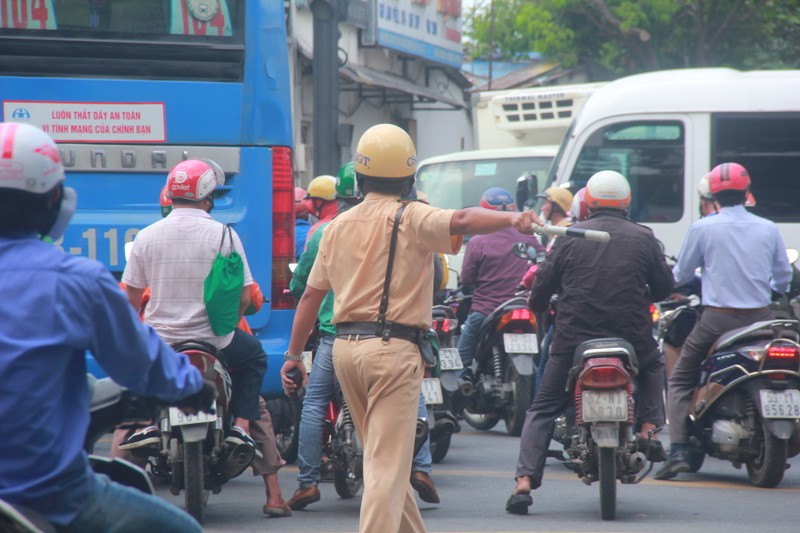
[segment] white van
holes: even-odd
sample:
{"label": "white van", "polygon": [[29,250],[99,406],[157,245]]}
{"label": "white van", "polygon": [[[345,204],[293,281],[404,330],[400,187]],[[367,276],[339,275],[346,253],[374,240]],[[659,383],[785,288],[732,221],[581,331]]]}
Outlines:
{"label": "white van", "polygon": [[742,72],[729,69],[686,69],[641,74],[614,81],[591,95],[570,127],[551,170],[548,182],[567,187],[574,193],[597,171],[607,169],[619,171],[627,177],[632,187],[631,219],[651,227],[670,255],[676,255],[690,224],[699,218],[698,182],[701,177],[717,164],[728,161],[740,163],[748,169],[752,179],[752,191],[758,204],[751,211],[777,223],[787,247],[800,248],[800,70]]}

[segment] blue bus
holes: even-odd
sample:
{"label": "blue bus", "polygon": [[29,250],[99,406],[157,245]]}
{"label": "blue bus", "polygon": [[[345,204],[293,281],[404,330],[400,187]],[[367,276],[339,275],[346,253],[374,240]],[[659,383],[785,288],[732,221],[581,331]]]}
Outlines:
{"label": "blue bus", "polygon": [[125,266],[124,244],[133,240],[137,232],[160,218],[159,195],[169,169],[183,159],[202,156],[217,161],[226,173],[226,182],[215,201],[214,218],[234,225],[244,244],[250,267],[268,302],[248,321],[269,355],[269,369],[261,391],[268,397],[282,396],[278,372],[287,346],[296,301],[284,293],[290,278],[288,265],[294,256],[294,223],[290,84],[284,2],[269,0],[0,0],[0,95],[3,121],[27,121],[47,131],[59,145],[69,184],[78,191],[78,210],[64,238],[57,243],[65,252],[97,259],[119,277]]}

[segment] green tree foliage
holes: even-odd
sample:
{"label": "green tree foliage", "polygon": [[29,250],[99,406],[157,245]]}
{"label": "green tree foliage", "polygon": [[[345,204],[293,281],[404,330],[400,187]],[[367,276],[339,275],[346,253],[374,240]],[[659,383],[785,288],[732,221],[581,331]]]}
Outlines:
{"label": "green tree foliage", "polygon": [[488,58],[490,48],[494,48],[494,56],[509,59],[521,59],[534,50],[569,67],[581,63],[596,62],[620,74],[670,68],[717,66],[740,68],[796,68],[800,59],[800,2],[792,0],[485,0],[471,13],[466,13],[465,34],[468,40],[467,54],[473,58]]}

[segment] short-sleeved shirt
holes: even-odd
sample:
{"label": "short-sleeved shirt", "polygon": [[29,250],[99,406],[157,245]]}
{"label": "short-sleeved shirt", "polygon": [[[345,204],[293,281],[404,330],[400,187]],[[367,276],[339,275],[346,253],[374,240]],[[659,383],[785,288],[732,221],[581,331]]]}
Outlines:
{"label": "short-sleeved shirt", "polygon": [[[151,287],[151,299],[146,308],[144,318],[167,343],[174,343],[189,339],[203,340],[223,349],[232,341],[233,333],[223,336],[217,336],[213,333],[204,304],[204,282],[219,251],[224,225],[214,220],[204,210],[191,208],[180,208],[174,210],[165,218],[143,229],[137,235],[121,281],[131,287],[141,289]],[[244,287],[250,286],[253,281],[241,241],[236,232],[232,231],[235,250],[241,255],[244,265]],[[230,243],[227,239],[221,253],[226,254],[230,253]]]}
{"label": "short-sleeved shirt", "polygon": [[[317,257],[308,279],[308,285],[319,290],[333,290],[335,295],[333,323],[357,321],[377,321],[383,289],[395,215],[401,204],[397,197],[370,192],[361,204],[336,217],[325,229]],[[433,253],[457,253],[462,238],[450,235],[450,222],[454,211],[435,208],[419,202],[410,202],[404,212],[399,229],[390,290],[387,320],[406,325],[429,329],[432,319]]]}

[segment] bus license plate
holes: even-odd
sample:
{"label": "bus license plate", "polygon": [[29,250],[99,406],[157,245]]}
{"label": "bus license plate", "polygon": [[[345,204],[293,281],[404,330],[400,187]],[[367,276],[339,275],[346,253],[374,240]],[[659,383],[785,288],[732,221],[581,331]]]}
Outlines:
{"label": "bus license plate", "polygon": [[202,423],[211,423],[215,422],[217,418],[215,414],[210,414],[203,411],[200,411],[194,414],[187,414],[175,407],[169,407],[169,417],[171,426],[177,426]]}
{"label": "bus license plate", "polygon": [[537,334],[515,334],[505,333],[503,337],[505,352],[507,353],[522,354],[534,354],[538,353]]}
{"label": "bus license plate", "polygon": [[611,390],[607,391],[589,390],[582,391],[582,409],[583,419],[585,422],[612,421],[626,421],[628,418],[628,409],[627,392],[624,390]]}
{"label": "bus license plate", "polygon": [[455,370],[462,369],[463,365],[457,348],[440,348],[439,352],[440,362],[440,370],[444,371],[447,370]]}
{"label": "bus license plate", "polygon": [[425,404],[443,404],[443,396],[439,379],[437,378],[423,378],[421,389],[425,399]]}
{"label": "bus license plate", "polygon": [[762,416],[765,418],[796,418],[800,417],[800,390],[759,390],[762,407]]}

